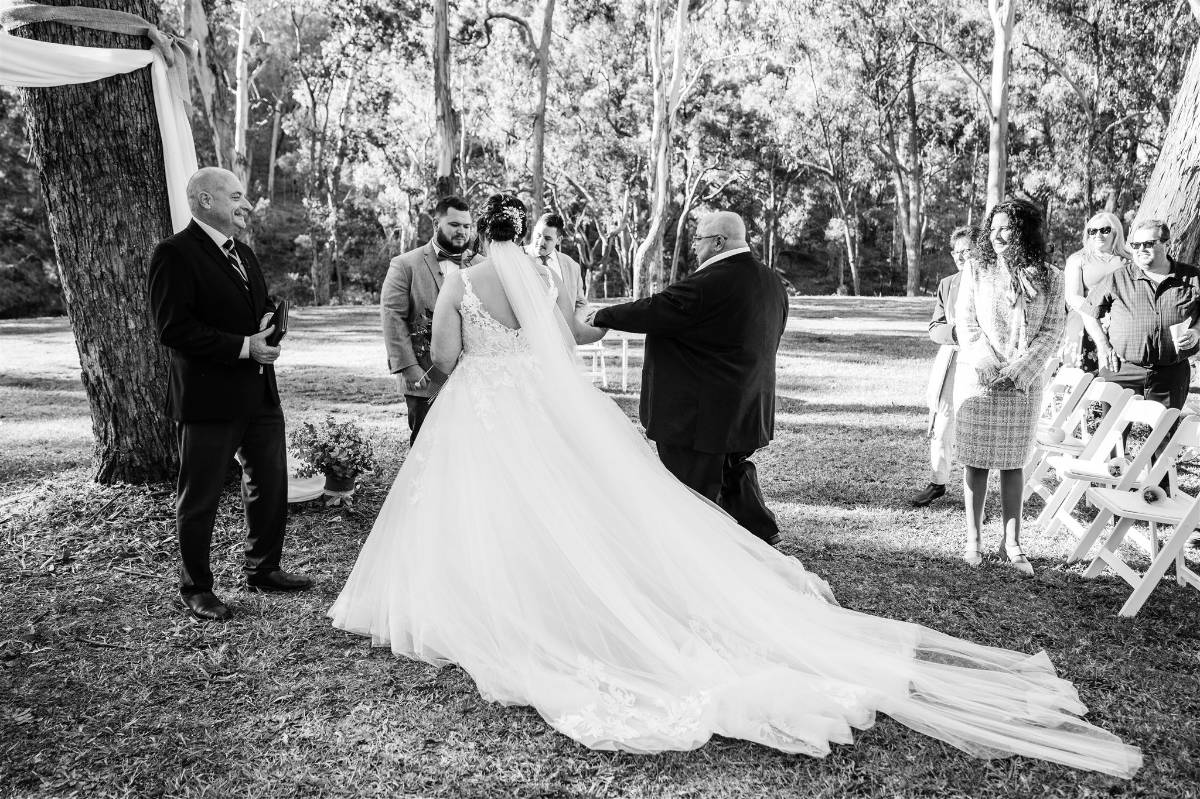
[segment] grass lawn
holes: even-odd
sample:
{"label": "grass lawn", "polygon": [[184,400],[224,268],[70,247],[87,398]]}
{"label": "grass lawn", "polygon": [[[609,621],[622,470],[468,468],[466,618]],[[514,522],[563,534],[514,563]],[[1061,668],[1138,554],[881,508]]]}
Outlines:
{"label": "grass lawn", "polygon": [[[294,505],[284,565],[317,577],[317,589],[300,596],[250,595],[240,585],[241,515],[232,486],[221,503],[212,550],[219,591],[237,615],[229,625],[191,621],[176,603],[172,487],[89,484],[90,423],[70,330],[64,320],[0,321],[0,797],[230,797],[401,796],[491,797],[1200,796],[1200,593],[1164,581],[1134,620],[1116,618],[1129,588],[1111,573],[1091,582],[1063,563],[1069,540],[1043,536],[1030,521],[1025,537],[1038,577],[1027,581],[992,560],[974,571],[958,560],[964,523],[959,485],[930,509],[912,510],[907,499],[928,480],[923,380],[935,348],[925,335],[930,299],[795,298],[780,360],[777,438],[756,458],[768,502],[778,512],[788,550],[828,580],[846,607],[921,623],[978,642],[1031,652],[1044,648],[1091,709],[1089,719],[1144,749],[1146,767],[1129,783],[1027,759],[980,761],[885,718],[824,759],[785,755],[756,745],[717,738],[698,751],[647,756],[591,751],[554,732],[531,709],[494,706],[480,699],[465,672],[402,660],[330,627],[323,613],[336,596],[407,449],[404,405],[386,371],[376,308],[336,308],[296,311],[279,375],[288,422],[326,413],[358,420],[374,441],[382,466],[362,485],[354,509]],[[636,348],[629,390],[608,393],[635,417],[640,353]],[[999,543],[998,521],[992,521],[984,542],[993,551]]]}

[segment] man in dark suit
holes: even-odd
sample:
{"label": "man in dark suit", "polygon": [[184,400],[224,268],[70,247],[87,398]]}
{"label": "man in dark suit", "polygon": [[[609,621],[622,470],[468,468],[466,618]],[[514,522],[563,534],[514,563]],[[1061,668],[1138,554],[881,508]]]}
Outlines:
{"label": "man in dark suit", "polygon": [[763,500],[755,467],[749,457],[773,438],[776,353],[787,321],[788,301],[781,279],[750,255],[743,221],[735,213],[717,212],[701,218],[692,242],[700,265],[696,272],[648,298],[596,310],[588,320],[595,326],[646,334],[640,409],[647,436],[655,442],[662,463],[686,485],[723,507],[740,525],[773,546],[780,541],[778,524]]}
{"label": "man in dark suit", "polygon": [[236,457],[242,468],[242,495],[248,532],[245,548],[245,577],[251,590],[292,591],[311,587],[311,579],[281,571],[280,564],[287,514],[287,479],[284,423],[273,366],[282,349],[266,342],[274,327],[266,324],[273,309],[261,270],[252,249],[232,237],[247,227],[251,206],[236,175],[210,166],[197,171],[186,188],[194,221],[186,229],[159,243],[152,256],[148,279],[151,305],[161,342],[171,351],[166,413],[176,422],[180,463],[176,519],[182,561],[180,591],[183,603],[197,619],[223,621],[232,617],[228,607],[215,596],[209,559],[213,525],[230,460]]}

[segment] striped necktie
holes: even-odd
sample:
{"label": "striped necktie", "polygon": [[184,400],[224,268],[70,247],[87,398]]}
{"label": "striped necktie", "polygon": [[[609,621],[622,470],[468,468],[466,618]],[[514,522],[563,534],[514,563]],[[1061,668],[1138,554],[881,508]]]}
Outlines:
{"label": "striped necktie", "polygon": [[236,252],[234,239],[230,238],[224,243],[223,248],[228,261],[238,274],[242,281],[245,288],[249,290],[249,283],[247,274]]}

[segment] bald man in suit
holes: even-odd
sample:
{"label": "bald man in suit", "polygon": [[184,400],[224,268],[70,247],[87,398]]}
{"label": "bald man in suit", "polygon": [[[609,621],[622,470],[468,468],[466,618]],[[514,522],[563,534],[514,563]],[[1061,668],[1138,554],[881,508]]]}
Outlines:
{"label": "bald man in suit", "polygon": [[594,326],[646,334],[639,415],[665,466],[687,486],[723,507],[740,525],[769,544],[778,545],[781,536],[773,513],[766,507],[750,456],[773,438],[776,356],[788,315],[787,293],[778,275],[758,262],[749,251],[743,219],[727,211],[701,217],[692,243],[700,265],[695,272],[648,298],[596,310],[588,319]]}
{"label": "bald man in suit", "polygon": [[298,591],[313,585],[308,577],[283,571],[280,566],[287,516],[287,485],[285,427],[273,365],[282,349],[267,342],[274,329],[266,324],[274,308],[254,250],[233,237],[247,227],[252,208],[240,180],[228,170],[209,167],[199,170],[189,181],[187,192],[193,220],[184,230],[160,242],[152,254],[147,287],[160,341],[171,351],[166,414],[175,421],[180,464],[177,487],[176,526],[181,554],[180,599],[193,616],[202,620],[227,621],[233,614],[215,594],[209,558],[213,527],[229,466],[235,457],[242,467],[242,494],[247,532],[244,555],[246,582],[251,590]]}

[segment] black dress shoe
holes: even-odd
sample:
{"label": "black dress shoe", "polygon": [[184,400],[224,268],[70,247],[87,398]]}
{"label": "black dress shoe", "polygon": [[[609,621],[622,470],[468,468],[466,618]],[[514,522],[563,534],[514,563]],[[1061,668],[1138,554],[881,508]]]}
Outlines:
{"label": "black dress shoe", "polygon": [[180,594],[180,601],[193,617],[205,621],[227,621],[232,618],[232,614],[228,607],[211,592],[211,591],[189,594]]}
{"label": "black dress shoe", "polygon": [[927,487],[912,498],[912,505],[916,507],[923,507],[927,506],[933,501],[945,495],[946,491],[945,485],[930,482]]}
{"label": "black dress shoe", "polygon": [[289,573],[279,569],[261,574],[247,574],[247,586],[252,591],[279,592],[290,592],[306,590],[312,587],[313,583],[312,579],[307,576]]}
{"label": "black dress shoe", "polygon": [[770,545],[777,548],[782,541],[782,538],[780,534],[776,533],[770,537],[763,540]]}

